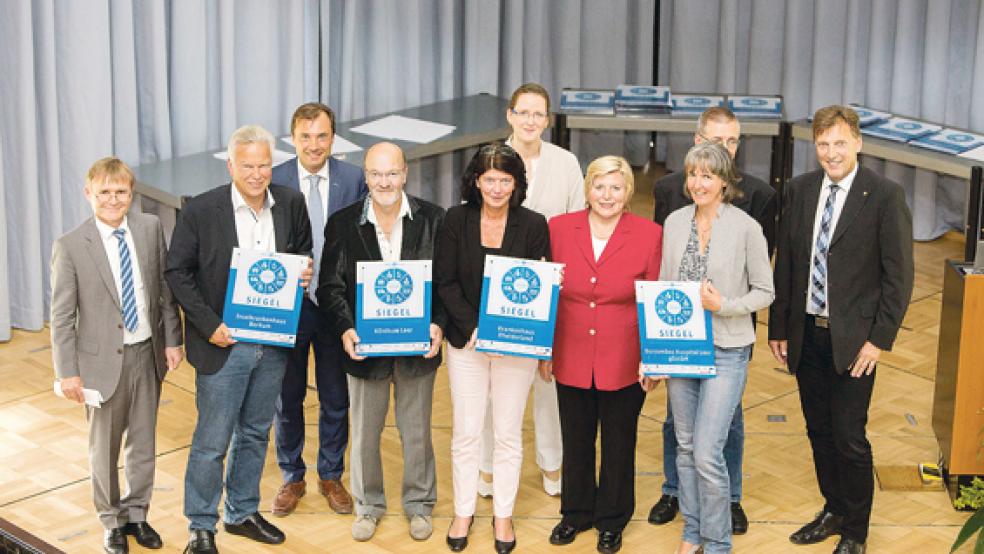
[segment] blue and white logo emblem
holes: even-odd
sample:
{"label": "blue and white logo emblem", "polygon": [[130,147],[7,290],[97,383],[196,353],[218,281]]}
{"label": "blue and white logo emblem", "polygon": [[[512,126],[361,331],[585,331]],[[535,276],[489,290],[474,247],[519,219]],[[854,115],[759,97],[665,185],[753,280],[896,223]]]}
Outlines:
{"label": "blue and white logo emblem", "polygon": [[706,98],[702,97],[689,97],[684,99],[685,103],[692,105],[700,106],[710,104],[710,100]]}
{"label": "blue and white logo emblem", "polygon": [[374,285],[375,294],[379,300],[386,304],[393,305],[404,303],[410,296],[413,290],[413,281],[410,275],[402,269],[398,268],[393,268],[384,271],[377,276]]}
{"label": "blue and white logo emblem", "polygon": [[897,124],[897,128],[901,130],[906,130],[906,131],[918,129],[922,127],[920,124],[912,122],[902,122]]}
{"label": "blue and white logo emblem", "polygon": [[766,100],[759,98],[745,98],[741,100],[741,104],[747,106],[762,106],[768,103]]}
{"label": "blue and white logo emblem", "polygon": [[522,266],[518,266],[510,269],[505,273],[502,279],[501,289],[505,297],[510,301],[516,304],[527,304],[531,302],[539,296],[541,289],[541,282],[539,277],[536,272],[529,268]]}
{"label": "blue and white logo emblem", "polygon": [[286,283],[287,277],[287,272],[284,266],[276,260],[271,258],[263,258],[251,265],[248,272],[248,282],[251,288],[258,293],[267,295],[276,293],[282,289]]}
{"label": "blue and white logo emblem", "polygon": [[680,290],[676,289],[666,289],[657,296],[655,303],[656,313],[660,320],[669,325],[674,326],[679,326],[688,322],[691,318],[693,314],[693,306],[688,296]]}
{"label": "blue and white logo emblem", "polygon": [[579,100],[597,100],[601,98],[601,94],[590,92],[580,92],[574,96]]}

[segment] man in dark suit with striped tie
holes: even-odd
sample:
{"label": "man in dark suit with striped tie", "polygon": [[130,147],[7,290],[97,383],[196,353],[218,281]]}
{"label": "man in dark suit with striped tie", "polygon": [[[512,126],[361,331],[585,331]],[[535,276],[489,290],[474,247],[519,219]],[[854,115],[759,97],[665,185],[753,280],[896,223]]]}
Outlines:
{"label": "man in dark suit with striped tie", "polygon": [[835,534],[841,535],[835,554],[864,553],[874,490],[872,452],[864,431],[880,352],[891,349],[902,321],[913,289],[912,223],[903,187],[857,164],[862,142],[857,114],[849,107],[834,105],[817,110],[813,120],[813,135],[817,157],[822,169],[796,177],[786,185],[775,267],[776,298],[770,309],[769,342],[773,355],[796,375],[818,481],[825,503],[817,517],[789,537],[794,544],[816,544]]}
{"label": "man in dark suit with striped tie", "polygon": [[[317,472],[319,477],[319,491],[327,498],[330,508],[338,514],[352,513],[353,501],[340,480],[344,467],[344,455],[348,439],[348,390],[341,359],[342,351],[338,336],[331,333],[329,323],[317,305],[312,286],[303,301],[295,347],[289,358],[276,413],[276,446],[278,462],[284,482],[273,502],[272,513],[276,516],[285,516],[292,512],[306,491],[306,466],[303,459],[305,428],[303,405],[307,390],[307,375],[309,352],[314,351],[315,378],[319,401]],[[324,229],[329,215],[367,196],[367,186],[361,169],[330,156],[334,137],[335,117],[333,111],[322,103],[313,102],[301,105],[294,112],[291,123],[291,135],[297,156],[273,169],[272,182],[300,190],[305,198],[312,230],[315,275],[312,282],[317,282],[324,240]]]}

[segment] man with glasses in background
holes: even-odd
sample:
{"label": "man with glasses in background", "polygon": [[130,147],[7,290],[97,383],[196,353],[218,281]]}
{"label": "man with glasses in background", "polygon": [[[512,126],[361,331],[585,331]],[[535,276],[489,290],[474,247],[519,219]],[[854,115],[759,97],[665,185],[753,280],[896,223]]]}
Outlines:
{"label": "man with glasses in background", "polygon": [[[749,174],[740,174],[741,179],[738,184],[743,196],[731,203],[755,219],[761,226],[767,242],[770,257],[774,254],[778,197],[775,190],[763,181]],[[739,402],[730,427],[724,450],[730,481],[732,528],[734,535],[747,533],[748,521],[741,504],[744,431],[742,406]],[[677,444],[670,405],[667,401],[667,416],[663,426],[664,457],[663,461],[665,480],[662,487],[662,496],[652,508],[648,518],[649,522],[656,525],[664,524],[673,520],[679,510],[678,495],[678,477],[676,463]],[[713,107],[704,111],[698,119],[697,130],[694,136],[694,143],[714,142],[725,146],[732,159],[736,157],[741,135],[740,123],[734,113],[725,107]],[[682,171],[668,174],[655,182],[654,189],[654,221],[662,226],[670,213],[693,202],[685,193],[686,176]]]}
{"label": "man with glasses in background", "polygon": [[[315,379],[319,402],[317,466],[319,490],[326,498],[331,509],[338,514],[350,514],[353,508],[352,499],[340,480],[344,467],[344,455],[348,440],[348,391],[342,365],[342,355],[338,335],[329,332],[330,322],[318,307],[313,285],[303,299],[295,346],[290,354],[277,406],[275,422],[277,459],[283,478],[283,484],[273,502],[271,512],[276,516],[285,516],[293,512],[306,489],[303,453],[305,438],[304,402],[307,391],[309,353],[313,348]],[[368,193],[360,168],[330,157],[334,137],[335,115],[326,104],[312,102],[298,106],[291,119],[291,137],[297,156],[273,168],[272,182],[298,190],[305,196],[312,232],[315,273],[312,282],[317,283],[324,241],[324,229],[328,216],[362,198]]]}

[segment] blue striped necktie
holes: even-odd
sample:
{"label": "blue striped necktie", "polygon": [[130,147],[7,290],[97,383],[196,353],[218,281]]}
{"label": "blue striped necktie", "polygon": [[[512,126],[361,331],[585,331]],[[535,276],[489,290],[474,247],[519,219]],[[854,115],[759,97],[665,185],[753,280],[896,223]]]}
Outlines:
{"label": "blue striped necktie", "polygon": [[827,281],[827,263],[832,223],[832,219],[837,193],[840,187],[836,184],[830,184],[830,191],[824,207],[815,245],[815,252],[812,262],[811,280],[813,285],[813,291],[810,298],[811,304],[816,314],[821,314],[826,307],[827,303],[826,285]]}
{"label": "blue striped necktie", "polygon": [[123,321],[127,331],[132,332],[136,330],[138,323],[138,319],[133,280],[131,256],[125,237],[125,230],[121,228],[117,228],[112,234],[118,240],[119,250],[122,296],[121,301]]}
{"label": "blue striped necktie", "polygon": [[308,296],[315,305],[319,304],[315,295],[318,285],[318,277],[324,240],[324,232],[325,220],[320,191],[320,175],[312,174],[307,177],[310,184],[308,199],[308,213],[312,229],[313,247],[313,270],[312,279],[308,287]]}

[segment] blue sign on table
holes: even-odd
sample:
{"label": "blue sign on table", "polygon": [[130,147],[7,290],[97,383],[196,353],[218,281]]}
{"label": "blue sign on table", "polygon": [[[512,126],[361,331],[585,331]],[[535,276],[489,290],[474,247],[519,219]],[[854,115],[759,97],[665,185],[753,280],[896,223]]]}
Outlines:
{"label": "blue sign on table", "polygon": [[236,247],[233,251],[223,313],[223,321],[230,330],[233,337],[239,341],[289,347],[294,346],[304,290],[300,285],[300,275],[308,263],[308,257],[290,254],[242,249]]}
{"label": "blue sign on table", "polygon": [[476,350],[543,359],[551,358],[562,264],[498,256],[487,255],[485,261]]}
{"label": "blue sign on table", "polygon": [[711,314],[701,307],[699,282],[637,281],[635,285],[638,313],[642,367],[644,375],[698,378],[707,378],[716,376]]}
{"label": "blue sign on table", "polygon": [[428,260],[402,260],[393,262],[365,261],[356,263],[357,282],[356,289],[356,331],[361,341],[356,346],[356,354],[370,357],[419,355],[426,354],[431,348],[430,331],[432,295],[432,262]]}

